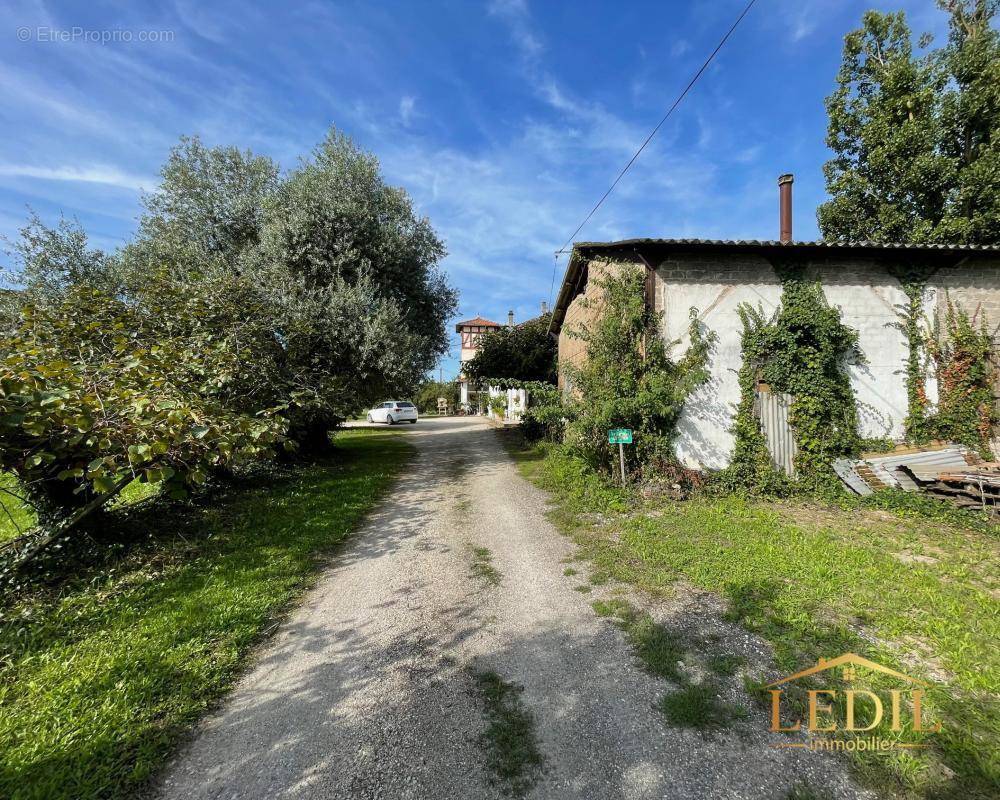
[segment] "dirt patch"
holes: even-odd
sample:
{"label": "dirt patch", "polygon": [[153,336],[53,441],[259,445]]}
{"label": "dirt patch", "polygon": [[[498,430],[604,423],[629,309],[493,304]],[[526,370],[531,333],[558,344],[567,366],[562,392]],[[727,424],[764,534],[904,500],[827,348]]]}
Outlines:
{"label": "dirt patch", "polygon": [[896,559],[904,563],[911,564],[915,563],[926,564],[935,564],[939,562],[939,558],[915,553],[907,550],[892,554]]}

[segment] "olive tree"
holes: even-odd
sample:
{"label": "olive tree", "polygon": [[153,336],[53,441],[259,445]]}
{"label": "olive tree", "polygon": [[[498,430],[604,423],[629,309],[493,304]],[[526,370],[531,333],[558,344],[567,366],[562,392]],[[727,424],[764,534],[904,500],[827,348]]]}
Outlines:
{"label": "olive tree", "polygon": [[217,298],[220,309],[229,309],[234,317],[217,323],[254,329],[242,342],[259,353],[255,370],[232,380],[232,400],[251,398],[262,407],[280,407],[291,421],[290,436],[306,447],[325,444],[327,429],[382,394],[408,393],[447,348],[446,321],[455,308],[455,295],[438,266],[445,249],[427,219],[416,216],[406,191],[386,184],[376,158],[360,149],[348,138],[333,129],[309,159],[284,176],[270,160],[233,148],[211,148],[186,138],[170,154],[159,190],[145,199],[146,207],[138,238],[123,252],[135,296],[143,295],[144,276],[158,265],[169,265],[176,280]]}

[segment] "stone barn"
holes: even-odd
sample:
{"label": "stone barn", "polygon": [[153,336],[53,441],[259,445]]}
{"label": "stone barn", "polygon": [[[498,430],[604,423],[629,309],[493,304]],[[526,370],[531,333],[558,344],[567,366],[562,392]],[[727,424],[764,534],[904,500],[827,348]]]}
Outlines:
{"label": "stone barn", "polygon": [[[717,469],[727,466],[735,440],[730,430],[740,395],[737,374],[742,362],[742,324],[736,309],[745,302],[771,315],[780,304],[783,288],[778,276],[791,264],[821,284],[827,303],[840,308],[844,323],[858,331],[867,364],[848,364],[860,416],[862,437],[901,439],[907,410],[906,366],[910,343],[899,325],[899,313],[907,302],[901,277],[918,268],[927,275],[922,310],[929,320],[942,310],[947,298],[970,313],[985,314],[994,334],[1000,321],[1000,247],[859,242],[842,243],[791,240],[791,176],[782,176],[781,240],[724,241],[693,239],[644,239],[575,243],[554,309],[551,332],[559,338],[559,364],[586,358],[585,344],[567,333],[599,311],[599,301],[586,307],[580,300],[596,294],[595,278],[624,261],[644,267],[646,301],[656,312],[660,333],[674,359],[686,350],[690,310],[696,308],[699,321],[718,336],[709,364],[711,379],[687,401],[678,431],[677,452],[682,461],[691,467]],[[937,398],[933,376],[928,376],[927,394],[931,403]]]}

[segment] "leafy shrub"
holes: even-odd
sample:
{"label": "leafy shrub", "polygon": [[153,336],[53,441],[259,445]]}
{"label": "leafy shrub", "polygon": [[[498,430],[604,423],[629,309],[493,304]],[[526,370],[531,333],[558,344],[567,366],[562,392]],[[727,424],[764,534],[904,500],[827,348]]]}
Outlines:
{"label": "leafy shrub", "polygon": [[103,495],[113,495],[131,480],[164,484],[168,492],[180,496],[188,485],[203,483],[211,469],[267,454],[284,436],[285,420],[273,414],[250,415],[229,409],[219,398],[220,376],[239,369],[239,353],[208,335],[165,336],[158,322],[127,304],[96,289],[72,287],[58,306],[25,306],[20,327],[0,341],[0,469],[14,473],[45,519],[55,520]]}
{"label": "leafy shrub", "polygon": [[564,434],[568,411],[564,405],[558,387],[546,384],[532,384],[528,391],[528,407],[522,416],[521,425],[522,434],[528,442],[543,440],[551,442],[561,442]]}
{"label": "leafy shrub", "polygon": [[[702,330],[693,309],[689,330],[690,345],[681,359],[675,362],[668,357],[661,337],[657,335],[654,314],[645,303],[643,270],[631,264],[621,264],[601,278],[592,278],[600,296],[601,310],[595,322],[567,332],[587,343],[587,357],[582,365],[564,365],[564,373],[573,389],[565,440],[595,467],[609,471],[617,456],[608,445],[607,434],[611,428],[631,428],[635,433],[633,446],[627,448],[627,470],[645,466],[655,470],[675,461],[674,442],[677,424],[688,396],[708,379],[707,361],[715,336]],[[596,301],[584,299],[586,306]]]}
{"label": "leafy shrub", "polygon": [[506,395],[500,395],[489,398],[489,407],[494,416],[500,419],[504,419],[506,415],[507,405],[507,399]]}

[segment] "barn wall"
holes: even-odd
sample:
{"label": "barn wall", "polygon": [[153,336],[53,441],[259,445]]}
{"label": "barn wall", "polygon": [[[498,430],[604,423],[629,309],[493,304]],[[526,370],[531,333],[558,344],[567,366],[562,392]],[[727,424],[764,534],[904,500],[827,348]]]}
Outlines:
{"label": "barn wall", "polygon": [[902,286],[884,266],[874,261],[831,261],[812,265],[809,271],[810,276],[820,280],[827,302],[832,306],[840,308],[843,322],[858,332],[860,347],[865,356],[865,363],[847,365],[857,400],[861,436],[868,438],[903,438],[907,404],[905,370],[909,349],[908,339],[898,325],[898,314],[908,301]]}
{"label": "barn wall", "polygon": [[740,396],[737,373],[742,363],[741,346],[742,327],[735,309],[743,302],[762,307],[767,315],[773,313],[780,301],[781,285],[771,265],[765,259],[748,255],[705,258],[681,256],[662,262],[656,270],[655,295],[656,309],[662,314],[661,331],[672,357],[679,358],[690,345],[688,333],[691,307],[697,308],[701,323],[716,333],[718,340],[709,361],[710,381],[691,394],[678,425],[677,454],[687,466],[717,469],[727,466],[734,442],[730,428]]}
{"label": "barn wall", "polygon": [[[661,331],[674,357],[680,357],[690,344],[687,336],[690,308],[697,308],[699,320],[719,337],[709,365],[711,380],[690,397],[678,426],[677,453],[685,464],[716,469],[728,464],[734,442],[730,430],[740,396],[737,373],[742,363],[741,344],[742,326],[735,309],[744,301],[771,314],[780,303],[781,287],[772,265],[764,258],[748,255],[703,257],[680,254],[659,264],[656,273],[656,304],[662,316]],[[847,366],[858,401],[861,432],[864,437],[902,439],[907,406],[905,374],[909,343],[897,324],[897,312],[907,300],[901,284],[881,261],[826,259],[809,264],[807,274],[820,280],[827,302],[840,308],[844,322],[859,332],[859,342],[867,362]],[[930,319],[944,307],[945,293],[968,311],[985,313],[995,332],[1000,321],[1000,259],[976,258],[937,271],[929,282],[923,310]],[[932,378],[926,387],[932,403],[937,398],[936,386]]]}
{"label": "barn wall", "polygon": [[602,308],[601,289],[597,284],[601,277],[616,266],[593,260],[588,267],[588,280],[584,291],[570,303],[560,330],[558,344],[559,377],[558,383],[561,390],[569,390],[563,368],[570,364],[581,364],[586,358],[586,345],[584,341],[573,336],[572,332],[590,324],[599,316]]}
{"label": "barn wall", "polygon": [[[742,364],[741,340],[742,330],[736,307],[747,302],[770,316],[780,304],[781,284],[769,260],[749,253],[734,255],[677,254],[655,265],[654,304],[660,316],[660,330],[672,358],[679,358],[690,345],[687,333],[691,307],[697,308],[699,322],[719,337],[709,361],[710,381],[690,396],[678,425],[677,453],[688,466],[718,469],[728,465],[734,443],[731,427],[740,395],[737,374]],[[890,274],[885,260],[826,258],[809,263],[806,274],[820,280],[827,302],[841,309],[843,321],[858,332],[866,363],[847,366],[857,396],[862,436],[901,439],[907,406],[905,372],[909,344],[897,324],[897,312],[907,300],[900,282]],[[1000,257],[972,257],[954,266],[942,267],[929,280],[923,309],[929,320],[944,307],[945,295],[971,312],[985,313],[994,333],[1000,324]],[[608,267],[592,261],[587,291],[570,304],[559,338],[559,362],[578,362],[586,357],[584,343],[567,332],[599,314],[600,303],[594,281]],[[936,387],[932,378],[927,385],[929,400],[936,401]],[[582,308],[583,296],[596,300],[594,308]]]}

